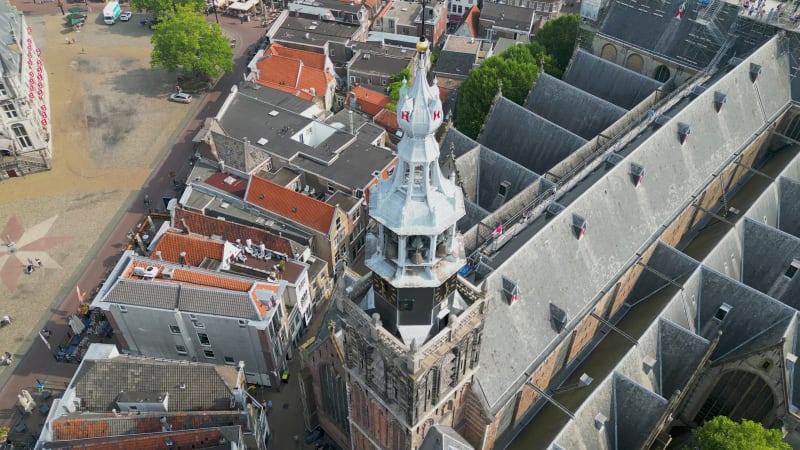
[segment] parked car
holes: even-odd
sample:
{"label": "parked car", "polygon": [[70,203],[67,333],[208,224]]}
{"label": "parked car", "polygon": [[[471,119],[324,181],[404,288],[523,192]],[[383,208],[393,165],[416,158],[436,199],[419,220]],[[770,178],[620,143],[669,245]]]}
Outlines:
{"label": "parked car", "polygon": [[174,93],[169,96],[169,100],[175,102],[189,104],[192,100],[192,96],[188,94],[184,93]]}
{"label": "parked car", "polygon": [[120,16],[120,21],[126,22],[130,20],[132,16],[132,13],[129,11],[124,11]]}

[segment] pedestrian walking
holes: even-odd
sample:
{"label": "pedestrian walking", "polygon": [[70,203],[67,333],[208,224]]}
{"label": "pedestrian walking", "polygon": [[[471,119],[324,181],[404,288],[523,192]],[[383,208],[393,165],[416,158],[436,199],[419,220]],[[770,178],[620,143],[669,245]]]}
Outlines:
{"label": "pedestrian walking", "polygon": [[43,261],[39,258],[37,257],[34,259],[39,268],[43,268]]}
{"label": "pedestrian walking", "polygon": [[4,315],[2,318],[2,325],[9,325],[12,323],[13,319],[10,315]]}

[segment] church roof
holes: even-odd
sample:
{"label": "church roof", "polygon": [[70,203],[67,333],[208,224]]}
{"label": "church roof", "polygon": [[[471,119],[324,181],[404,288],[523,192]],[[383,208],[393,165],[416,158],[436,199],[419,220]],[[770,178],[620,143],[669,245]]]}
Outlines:
{"label": "church roof", "polygon": [[[585,314],[618,276],[629,268],[632,255],[636,255],[655,233],[692,199],[692,195],[751,138],[772,117],[783,111],[790,99],[788,57],[777,56],[778,41],[774,38],[722,77],[710,79],[705,92],[675,109],[671,121],[657,129],[647,127],[637,139],[638,146],[626,150],[623,161],[611,167],[598,169],[598,179],[589,186],[569,197],[562,211],[545,222],[528,241],[511,240],[494,253],[490,264],[494,270],[487,278],[487,291],[500,296],[503,277],[518,284],[520,295],[513,306],[499,300],[489,302],[476,389],[495,413],[524,380],[526,371],[539,364],[561,339],[562,333],[551,326],[549,310],[553,303],[568,316],[566,329],[570,330]],[[696,328],[715,313],[726,297],[735,303],[730,318],[735,333],[723,333],[714,357],[725,355],[741,343],[741,336],[754,336],[762,330],[784,320],[791,313],[775,301],[765,302],[764,296],[708,269],[704,269],[697,288],[698,318],[687,325]],[[645,183],[638,188],[630,181],[630,164],[634,162],[649,169]],[[757,91],[740,89],[740,85],[751,85],[750,62],[763,68]],[[729,97],[724,111],[718,115],[714,110],[713,91],[725,92]],[[585,219],[589,226],[585,237],[577,240],[573,225],[576,216]],[[678,123],[691,124],[693,137],[681,146],[678,136]],[[747,301],[760,306],[746,306]]]}
{"label": "church roof", "polygon": [[660,82],[640,74],[579,49],[574,55],[563,77],[563,81],[575,87],[625,109],[630,110],[661,86]]}
{"label": "church roof", "polygon": [[542,72],[537,79],[524,104],[525,108],[563,128],[587,140],[594,138],[626,113],[626,110],[547,74]]}
{"label": "church roof", "polygon": [[[586,143],[585,139],[553,123],[501,96],[495,103],[489,113],[483,128],[478,137],[480,143],[489,147],[496,152],[536,173],[543,174],[578,148]],[[514,133],[509,133],[509,127],[511,123],[515,124]]]}

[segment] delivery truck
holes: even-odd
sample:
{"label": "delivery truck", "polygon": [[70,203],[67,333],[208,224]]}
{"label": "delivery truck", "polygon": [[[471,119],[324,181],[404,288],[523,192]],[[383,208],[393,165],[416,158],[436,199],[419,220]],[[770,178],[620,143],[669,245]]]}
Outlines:
{"label": "delivery truck", "polygon": [[109,25],[115,24],[121,13],[121,9],[118,1],[111,1],[106,4],[103,10],[103,14],[104,22]]}

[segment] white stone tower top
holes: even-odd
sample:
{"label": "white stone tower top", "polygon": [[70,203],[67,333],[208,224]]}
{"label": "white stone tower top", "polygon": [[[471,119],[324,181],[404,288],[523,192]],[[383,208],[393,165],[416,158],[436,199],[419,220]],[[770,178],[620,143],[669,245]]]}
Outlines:
{"label": "white stone tower top", "polygon": [[427,81],[428,44],[423,37],[417,45],[417,65],[411,86],[404,82],[400,92],[397,108],[398,123],[404,134],[398,145],[397,165],[392,176],[378,184],[370,193],[370,215],[379,225],[377,253],[369,256],[367,266],[397,287],[435,287],[452,275],[464,265],[462,242],[457,237],[456,222],[465,214],[463,193],[452,180],[444,177],[439,168],[439,147],[434,134],[443,121],[442,106],[436,81],[430,86]]}

